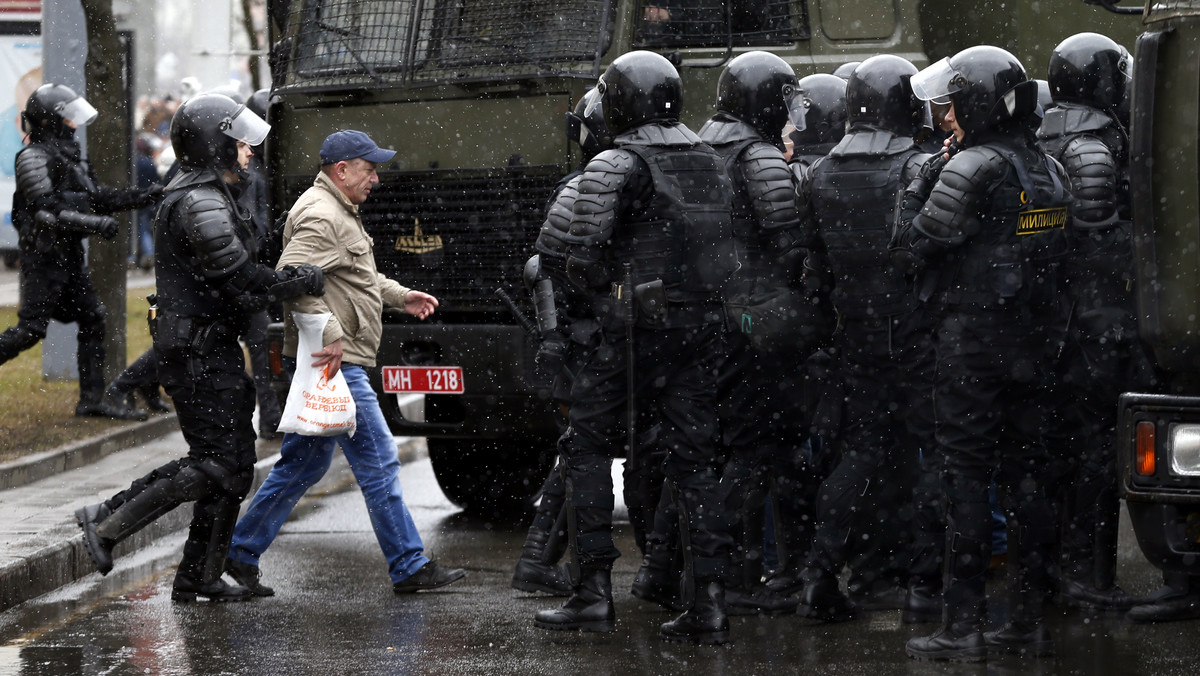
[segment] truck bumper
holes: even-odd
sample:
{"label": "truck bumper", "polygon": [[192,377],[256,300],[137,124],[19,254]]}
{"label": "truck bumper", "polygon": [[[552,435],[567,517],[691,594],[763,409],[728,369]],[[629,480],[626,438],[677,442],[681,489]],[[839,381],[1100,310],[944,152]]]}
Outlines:
{"label": "truck bumper", "polygon": [[1164,570],[1200,576],[1200,448],[1200,397],[1127,393],[1120,398],[1117,448],[1121,481],[1129,514],[1141,549],[1151,563]]}

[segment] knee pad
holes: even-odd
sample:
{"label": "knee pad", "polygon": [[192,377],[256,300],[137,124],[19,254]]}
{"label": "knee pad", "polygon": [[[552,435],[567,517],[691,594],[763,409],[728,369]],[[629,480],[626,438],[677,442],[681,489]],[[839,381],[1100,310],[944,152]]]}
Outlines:
{"label": "knee pad", "polygon": [[208,493],[213,483],[210,477],[195,466],[188,465],[180,469],[170,480],[169,495],[180,502],[195,501]]}

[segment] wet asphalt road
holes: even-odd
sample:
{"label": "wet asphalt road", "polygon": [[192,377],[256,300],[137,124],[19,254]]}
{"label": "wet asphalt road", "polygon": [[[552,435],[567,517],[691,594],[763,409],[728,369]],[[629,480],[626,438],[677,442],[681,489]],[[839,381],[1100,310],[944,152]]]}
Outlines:
{"label": "wet asphalt road", "polygon": [[[218,674],[779,674],[1194,674],[1200,666],[1200,621],[1152,626],[1129,624],[1116,615],[1051,609],[1051,623],[1059,651],[1055,658],[1036,661],[1004,656],[981,666],[915,662],[903,655],[905,639],[931,630],[932,625],[902,626],[898,611],[874,613],[857,622],[826,626],[795,618],[734,618],[732,646],[704,647],[664,643],[657,638],[657,626],[671,616],[628,595],[637,562],[623,507],[618,508],[619,545],[625,554],[614,572],[618,626],[612,634],[551,633],[532,627],[532,613],[559,602],[510,590],[511,567],[524,538],[524,523],[492,523],[467,517],[448,503],[437,488],[427,459],[405,466],[402,475],[406,497],[430,551],[440,562],[468,569],[467,579],[442,591],[403,597],[393,595],[360,495],[354,490],[313,499],[289,522],[262,561],[265,582],[276,587],[276,597],[232,604],[172,604],[168,594],[183,535],[121,561],[108,577],[93,576],[0,615],[0,675],[131,674],[213,675]],[[1120,570],[1126,588],[1145,592],[1157,585],[1157,573],[1140,559],[1126,528]],[[992,607],[994,620],[1003,620],[1004,607]]]}

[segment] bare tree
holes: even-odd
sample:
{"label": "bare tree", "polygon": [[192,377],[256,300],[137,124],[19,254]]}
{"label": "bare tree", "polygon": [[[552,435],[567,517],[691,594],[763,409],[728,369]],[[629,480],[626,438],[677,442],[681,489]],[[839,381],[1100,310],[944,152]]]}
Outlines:
{"label": "bare tree", "polygon": [[262,88],[260,68],[260,57],[258,53],[261,49],[258,32],[255,28],[252,13],[252,0],[241,0],[243,26],[247,35],[250,54],[248,62],[248,68],[251,79],[251,89],[252,93]]}
{"label": "bare tree", "polygon": [[[85,70],[87,89],[85,97],[102,113],[88,129],[88,156],[101,184],[112,186],[128,186],[131,182],[129,115],[126,97],[127,70],[125,60],[125,51],[117,33],[111,0],[80,0],[86,20],[88,48]],[[110,241],[94,238],[90,239],[89,259],[94,283],[108,313],[105,371],[105,381],[110,382],[126,365],[126,329],[125,324],[126,264],[130,243],[130,218],[127,213],[116,215],[124,222],[117,237]]]}

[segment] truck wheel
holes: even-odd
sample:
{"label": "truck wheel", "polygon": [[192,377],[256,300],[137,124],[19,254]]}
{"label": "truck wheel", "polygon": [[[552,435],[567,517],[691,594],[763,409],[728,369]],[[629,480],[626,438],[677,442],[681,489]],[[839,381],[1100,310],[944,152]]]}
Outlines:
{"label": "truck wheel", "polygon": [[553,441],[535,441],[440,439],[427,439],[432,468],[442,490],[450,501],[469,513],[482,516],[518,514],[530,508],[549,471],[555,447]]}

